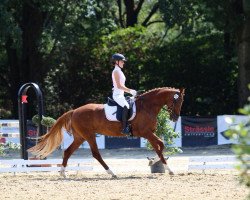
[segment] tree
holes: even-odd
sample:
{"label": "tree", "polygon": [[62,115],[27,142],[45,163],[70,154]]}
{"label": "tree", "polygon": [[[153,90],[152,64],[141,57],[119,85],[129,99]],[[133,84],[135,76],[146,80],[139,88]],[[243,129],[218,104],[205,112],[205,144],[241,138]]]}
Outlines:
{"label": "tree", "polygon": [[[151,3],[151,9],[147,9],[147,14],[145,18],[143,19],[142,20],[141,24],[138,23],[139,20],[138,20],[140,12],[142,12],[143,4],[145,5],[145,0],[137,0],[139,1],[131,0],[123,0],[125,8],[123,10],[123,5],[122,0],[117,0],[118,12],[119,12],[118,16],[118,20],[121,27],[126,28],[124,27],[129,27],[137,25],[147,26],[155,22],[162,22],[162,20],[158,20],[153,22],[151,21],[150,23],[150,21],[155,13],[159,10],[159,5],[158,1],[153,1],[147,2],[147,4]],[[124,15],[125,17],[127,19],[124,19]]]}
{"label": "tree", "polygon": [[[103,2],[99,0],[94,1],[82,0],[62,0],[58,1],[40,0],[26,0],[22,1],[16,0],[3,0],[0,5],[0,9],[1,13],[0,18],[1,34],[0,41],[1,69],[3,69],[0,77],[1,83],[5,83],[3,95],[7,94],[12,103],[13,112],[13,116],[17,118],[17,94],[18,90],[23,83],[30,82],[36,82],[43,86],[45,77],[49,71],[55,69],[59,65],[63,65],[62,60],[67,57],[67,51],[80,40],[90,41],[94,39],[97,34],[103,35],[112,29],[114,25],[113,21],[109,20],[113,13],[112,2]],[[111,9],[102,9],[107,7]]]}
{"label": "tree", "polygon": [[210,35],[200,35],[196,38],[189,37],[187,38],[179,38],[178,40],[167,43],[164,43],[160,46],[147,49],[146,54],[150,55],[144,62],[140,73],[144,75],[144,79],[140,83],[146,88],[152,88],[164,86],[177,87],[177,88],[186,87],[185,102],[182,108],[182,114],[187,115],[206,115],[231,114],[236,113],[237,105],[237,87],[236,85],[237,81],[236,74],[237,67],[234,63],[225,61],[223,55],[223,33],[215,33]]}
{"label": "tree", "polygon": [[[130,87],[141,89],[148,89],[164,85],[185,86],[189,87],[190,91],[200,91],[198,98],[191,97],[185,101],[196,102],[186,110],[184,105],[185,114],[191,114],[198,110],[203,114],[220,113],[228,109],[233,110],[235,102],[235,68],[236,68],[233,44],[237,41],[231,25],[236,21],[229,19],[231,10],[227,7],[231,1],[225,0],[221,1],[189,0],[184,1],[168,0],[112,0],[108,1],[70,0],[51,1],[47,0],[3,0],[0,5],[0,105],[5,107],[7,111],[13,108],[13,117],[17,117],[17,92],[22,83],[32,81],[38,83],[45,95],[47,105],[45,107],[50,111],[49,115],[56,117],[57,114],[86,103],[95,101],[102,102],[111,90],[110,70],[109,59],[113,52],[123,52],[129,59],[125,73],[128,77]],[[222,85],[224,94],[216,95],[220,89],[217,85],[212,91],[205,80],[199,80],[203,83],[194,85],[193,77],[199,73],[210,74],[209,82],[213,83],[219,79]],[[215,109],[222,97],[226,103],[220,110]],[[221,34],[224,34],[224,53],[221,48]],[[161,81],[154,81],[154,75],[160,77]],[[175,76],[169,76],[173,73],[180,77],[177,82]],[[216,73],[221,70],[227,70],[221,75]],[[204,109],[211,104],[213,105],[211,109]],[[34,116],[35,112],[28,115]],[[245,19],[240,18],[240,22]],[[192,70],[196,67],[196,72]],[[217,76],[212,76],[214,72]],[[186,79],[191,76],[190,80]]]}
{"label": "tree", "polygon": [[[236,31],[238,55],[239,71],[239,105],[242,106],[247,103],[247,97],[249,97],[250,96],[250,92],[247,88],[247,84],[249,84],[250,82],[250,30],[250,1],[246,0],[242,0],[242,7],[243,9],[238,14],[238,15],[242,15],[244,16],[241,24],[237,30]],[[235,1],[240,5],[239,1]]]}
{"label": "tree", "polygon": [[[250,94],[250,92],[247,87],[250,82],[250,57],[247,55],[250,55],[250,39],[249,41],[250,33],[250,2],[247,0],[232,0],[230,1],[226,0],[221,1],[203,1],[205,6],[206,14],[204,15],[208,21],[212,22],[219,30],[224,31],[225,35],[225,40],[235,45],[237,49],[237,54],[234,56],[238,58],[238,100],[241,107],[247,103],[247,99]],[[226,42],[225,41],[225,46],[228,46]],[[231,49],[233,47],[231,44]]]}

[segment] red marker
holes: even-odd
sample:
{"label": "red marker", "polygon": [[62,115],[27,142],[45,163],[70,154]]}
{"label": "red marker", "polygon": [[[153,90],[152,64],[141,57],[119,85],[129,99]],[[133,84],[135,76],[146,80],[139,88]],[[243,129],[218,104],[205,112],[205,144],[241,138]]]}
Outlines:
{"label": "red marker", "polygon": [[22,103],[28,103],[27,98],[29,96],[25,95],[22,95]]}

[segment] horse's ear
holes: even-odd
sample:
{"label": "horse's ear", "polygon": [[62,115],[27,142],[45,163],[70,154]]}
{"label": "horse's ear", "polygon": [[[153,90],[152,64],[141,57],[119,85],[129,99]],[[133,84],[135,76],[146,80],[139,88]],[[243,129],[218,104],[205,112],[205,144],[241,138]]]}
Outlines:
{"label": "horse's ear", "polygon": [[180,88],[180,93],[183,94],[185,93],[185,88]]}

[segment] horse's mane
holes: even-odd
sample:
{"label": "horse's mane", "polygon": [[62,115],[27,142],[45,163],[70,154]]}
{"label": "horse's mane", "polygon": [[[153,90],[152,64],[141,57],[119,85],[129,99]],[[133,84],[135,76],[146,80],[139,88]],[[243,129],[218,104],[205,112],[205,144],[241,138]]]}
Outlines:
{"label": "horse's mane", "polygon": [[178,91],[180,90],[175,88],[169,87],[159,87],[161,88],[156,88],[149,90],[139,96],[142,96],[147,95],[147,94],[152,92],[157,91],[164,89],[171,91]]}

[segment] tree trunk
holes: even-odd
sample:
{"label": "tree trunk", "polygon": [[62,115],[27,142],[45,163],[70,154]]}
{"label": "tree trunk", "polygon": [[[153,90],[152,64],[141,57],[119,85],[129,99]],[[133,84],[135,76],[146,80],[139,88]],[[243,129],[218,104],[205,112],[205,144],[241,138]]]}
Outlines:
{"label": "tree trunk", "polygon": [[[140,0],[136,2],[137,4],[135,5],[135,1],[133,0],[124,0],[125,7],[126,13],[126,27],[132,27],[138,24],[138,16],[140,12],[145,1],[146,0]],[[143,22],[142,21],[142,26],[147,26],[149,21],[152,17],[157,11],[159,7],[159,3],[157,1],[154,6],[152,8],[150,12]],[[117,0],[117,2],[119,10],[119,21],[121,25],[121,27],[124,27],[123,19],[122,14],[122,7],[121,0]]]}
{"label": "tree trunk", "polygon": [[124,0],[124,2],[126,9],[126,17],[127,15],[126,23],[126,27],[128,27],[136,25],[138,21],[138,17],[136,12],[135,11],[135,7],[134,0]]}
{"label": "tree trunk", "polygon": [[8,37],[6,42],[5,47],[7,53],[9,69],[9,92],[13,108],[13,112],[12,114],[14,118],[18,118],[18,109],[17,96],[18,90],[20,87],[20,79],[19,66],[17,53],[17,49],[13,48],[13,42],[12,38]]}
{"label": "tree trunk", "polygon": [[5,47],[7,54],[8,58],[9,70],[9,80],[10,95],[13,107],[13,117],[17,118],[18,114],[17,97],[18,91],[21,85],[28,82],[33,82],[40,83],[43,76],[44,71],[42,67],[42,58],[38,48],[43,28],[44,18],[39,5],[37,5],[31,1],[24,1],[22,7],[22,19],[19,25],[22,31],[22,41],[21,54],[19,58],[17,51],[13,46],[13,41],[10,37],[6,39]]}
{"label": "tree trunk", "polygon": [[28,3],[25,1],[24,5],[23,3],[22,20],[20,26],[22,30],[22,47],[21,70],[21,82],[24,83],[32,81],[35,82],[41,82],[41,77],[43,77],[42,60],[41,55],[38,48],[43,28],[44,19],[43,14],[39,8],[35,3],[30,2]]}
{"label": "tree trunk", "polygon": [[241,4],[243,9],[241,10],[244,12],[245,18],[241,27],[237,33],[237,46],[238,54],[239,74],[238,94],[239,96],[239,106],[242,107],[247,103],[249,102],[247,100],[249,96],[250,98],[250,91],[248,88],[248,84],[250,84],[250,32],[250,2],[247,0],[242,0]]}
{"label": "tree trunk", "polygon": [[121,27],[124,28],[123,18],[122,13],[122,4],[121,0],[117,0],[118,7],[119,13],[119,22]]}
{"label": "tree trunk", "polygon": [[250,19],[248,16],[248,18],[244,23],[241,28],[238,32],[237,37],[237,45],[238,55],[239,75],[238,95],[239,97],[239,105],[240,107],[244,106],[247,102],[247,98],[250,96],[250,92],[248,88],[248,84],[250,84],[250,35]]}
{"label": "tree trunk", "polygon": [[224,31],[224,58],[226,62],[230,62],[230,61],[232,57],[233,51],[231,39],[231,34],[230,32]]}

